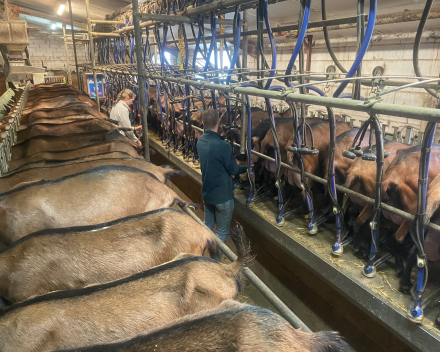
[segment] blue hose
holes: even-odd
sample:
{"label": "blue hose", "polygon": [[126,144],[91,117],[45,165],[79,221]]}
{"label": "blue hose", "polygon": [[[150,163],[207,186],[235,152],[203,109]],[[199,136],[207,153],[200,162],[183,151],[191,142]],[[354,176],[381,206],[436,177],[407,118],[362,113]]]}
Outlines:
{"label": "blue hose", "polygon": [[272,55],[272,61],[271,70],[269,75],[270,79],[268,79],[264,88],[264,89],[268,89],[271,85],[272,79],[275,74],[276,64],[276,48],[275,44],[271,27],[269,22],[268,9],[268,3],[266,0],[264,3],[263,10],[263,14],[265,22],[271,47]]}
{"label": "blue hose", "polygon": [[[307,0],[305,8],[304,15],[300,32],[299,36],[292,55],[286,70],[285,75],[290,75],[294,64],[302,46],[305,36],[309,20],[311,4],[311,0]],[[291,87],[292,85],[289,80],[289,77],[285,77],[284,81],[287,87]]]}
{"label": "blue hose", "polygon": [[146,34],[146,40],[144,50],[144,64],[146,63],[147,55],[147,51],[149,44],[149,31],[147,27]]}
{"label": "blue hose", "polygon": [[236,24],[237,26],[236,41],[234,44],[234,53],[232,59],[230,63],[230,67],[226,81],[226,84],[229,84],[231,79],[232,72],[237,60],[240,45],[241,35],[241,16],[238,12]]}
{"label": "blue hose", "polygon": [[[367,26],[364,39],[362,43],[361,47],[355,61],[347,74],[345,78],[352,78],[358,69],[369,46],[372,36],[374,29],[376,19],[377,5],[377,0],[370,0],[370,6]],[[348,80],[343,81],[333,94],[333,97],[338,98],[349,82]]]}
{"label": "blue hose", "polygon": [[[339,96],[339,98],[343,98],[352,99],[352,95],[343,95]],[[364,97],[360,97],[360,99],[358,100],[365,101],[365,98]]]}
{"label": "blue hose", "polygon": [[322,96],[326,96],[326,94],[320,89],[314,86],[306,86],[305,88],[313,91],[317,93]]}
{"label": "blue hose", "polygon": [[195,69],[196,65],[197,58],[197,54],[198,52],[201,39],[201,32],[200,26],[199,29],[196,43],[193,58],[193,69]]}
{"label": "blue hose", "polygon": [[212,33],[210,46],[208,52],[207,58],[206,59],[206,63],[204,69],[205,73],[208,70],[210,62],[210,58],[214,47],[216,44],[215,38],[216,36],[216,30],[217,18],[215,17],[214,16],[211,22]]}

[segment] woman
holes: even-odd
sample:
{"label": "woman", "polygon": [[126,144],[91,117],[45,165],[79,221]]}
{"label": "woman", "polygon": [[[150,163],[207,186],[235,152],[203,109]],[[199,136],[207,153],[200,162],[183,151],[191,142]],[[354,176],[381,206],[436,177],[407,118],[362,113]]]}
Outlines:
{"label": "woman", "polygon": [[124,89],[117,95],[116,103],[113,107],[110,114],[110,119],[117,121],[119,127],[127,128],[131,128],[133,130],[120,131],[120,133],[124,135],[130,139],[139,146],[142,145],[134,133],[134,130],[138,130],[142,129],[142,125],[134,128],[131,125],[129,118],[129,108],[133,103],[136,96],[132,90],[128,89]]}

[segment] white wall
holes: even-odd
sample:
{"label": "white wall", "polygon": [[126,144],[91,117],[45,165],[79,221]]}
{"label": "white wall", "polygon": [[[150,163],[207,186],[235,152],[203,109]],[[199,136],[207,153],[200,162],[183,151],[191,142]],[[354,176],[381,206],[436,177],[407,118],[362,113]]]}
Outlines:
{"label": "white wall", "polygon": [[[384,75],[390,76],[395,75],[415,76],[412,59],[415,34],[398,34],[400,35],[380,36],[374,37],[362,63],[362,69],[363,75],[371,75],[375,66],[383,66],[385,70]],[[422,75],[435,78],[440,76],[440,33],[426,33],[422,40],[419,55],[419,64]],[[408,106],[435,107],[437,100],[421,89],[407,89],[389,94],[383,97],[383,102]],[[333,48],[338,59],[347,71],[351,67],[356,55],[356,43],[355,38],[342,38],[335,40],[331,40]],[[323,40],[319,40],[314,43],[312,52],[311,72],[324,72],[329,65],[334,65]],[[388,125],[387,132],[393,132],[392,126],[402,127],[407,125],[414,127],[414,135],[425,130],[426,122],[422,121],[383,115],[379,116],[382,123]],[[290,59],[295,41],[291,43],[277,43],[277,69],[285,70]],[[369,118],[365,113],[338,109],[334,109],[335,113],[348,115],[355,120],[354,126],[359,127],[362,120]],[[370,96],[371,87],[362,87],[361,96],[366,97]],[[256,59],[249,55],[248,67],[256,68]],[[339,84],[330,84],[328,95],[331,96]],[[310,111],[324,111],[324,107],[312,106]],[[348,85],[343,94],[351,94],[351,85]],[[271,62],[270,51],[267,51],[266,55],[269,65]],[[261,103],[263,98],[253,99]],[[440,129],[436,138],[440,137]],[[323,89],[324,85],[316,86]],[[414,80],[402,79],[411,82]],[[298,66],[298,60],[294,63]],[[283,85],[276,82],[275,85]]]}
{"label": "white wall", "polygon": [[[28,48],[32,65],[37,67],[41,67],[42,63],[49,69],[58,70],[66,70],[66,57],[65,53],[64,40],[56,37],[40,36],[41,37],[33,36],[29,36],[29,40],[30,44]],[[77,51],[78,63],[85,63],[85,53],[84,44],[77,45]],[[75,61],[74,60],[73,45],[68,43],[69,59],[70,70],[74,70]]]}

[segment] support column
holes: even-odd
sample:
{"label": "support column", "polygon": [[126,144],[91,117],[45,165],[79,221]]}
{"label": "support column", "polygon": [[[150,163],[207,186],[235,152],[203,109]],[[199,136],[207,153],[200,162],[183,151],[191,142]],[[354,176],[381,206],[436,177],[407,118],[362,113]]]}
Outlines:
{"label": "support column", "polygon": [[[138,0],[132,0],[133,17],[135,40],[135,46],[137,66],[138,75],[139,95],[140,102],[142,123],[143,131],[143,145],[144,157],[146,161],[150,161],[149,148],[148,128],[147,119],[147,105],[145,91],[145,80],[143,63],[142,52],[142,35],[140,26],[139,9]],[[157,60],[157,54],[156,57]]]}
{"label": "support column", "polygon": [[73,15],[72,11],[71,0],[68,0],[69,10],[71,33],[72,38],[74,55],[76,72],[77,76],[78,88],[81,92],[82,91],[81,76],[80,78],[79,71],[78,62],[77,58],[76,43],[74,28]]}
{"label": "support column", "polygon": [[67,25],[63,24],[63,31],[64,43],[66,58],[66,62],[67,78],[68,84],[72,85],[72,80],[70,68],[69,61],[68,47],[67,43],[66,30],[66,26]]}
{"label": "support column", "polygon": [[[241,137],[240,150],[240,154],[245,154],[246,141],[246,137],[247,119],[245,118],[247,109],[244,104],[242,104],[241,111]],[[247,62],[248,46],[249,40],[248,36],[243,36],[242,43],[242,73],[247,67]],[[243,10],[243,32],[248,31],[248,10]],[[245,102],[245,95],[241,95],[241,99]],[[243,73],[241,76],[242,80],[245,80]],[[248,116],[249,120],[252,117]]]}
{"label": "support column", "polygon": [[92,69],[94,81],[94,85],[96,94],[96,102],[98,110],[99,112],[100,110],[100,104],[98,87],[97,76],[95,68],[95,51],[93,38],[92,31],[92,23],[90,20],[89,0],[85,0],[86,9],[87,23],[88,33],[90,46],[91,56]]}
{"label": "support column", "polygon": [[[358,0],[357,9],[358,16],[357,21],[357,55],[364,39],[365,27],[364,1],[365,0]],[[361,92],[361,80],[356,80],[353,84],[352,95],[352,99],[360,100]],[[361,63],[356,73],[356,77],[361,77],[362,73],[362,63]]]}

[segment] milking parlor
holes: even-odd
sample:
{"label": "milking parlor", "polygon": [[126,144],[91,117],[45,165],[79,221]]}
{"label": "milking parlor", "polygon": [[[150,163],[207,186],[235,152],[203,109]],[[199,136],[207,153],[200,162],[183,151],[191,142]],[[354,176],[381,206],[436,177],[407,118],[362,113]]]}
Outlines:
{"label": "milking parlor", "polygon": [[216,352],[440,352],[440,1],[428,0],[0,0],[0,352],[81,351]]}

